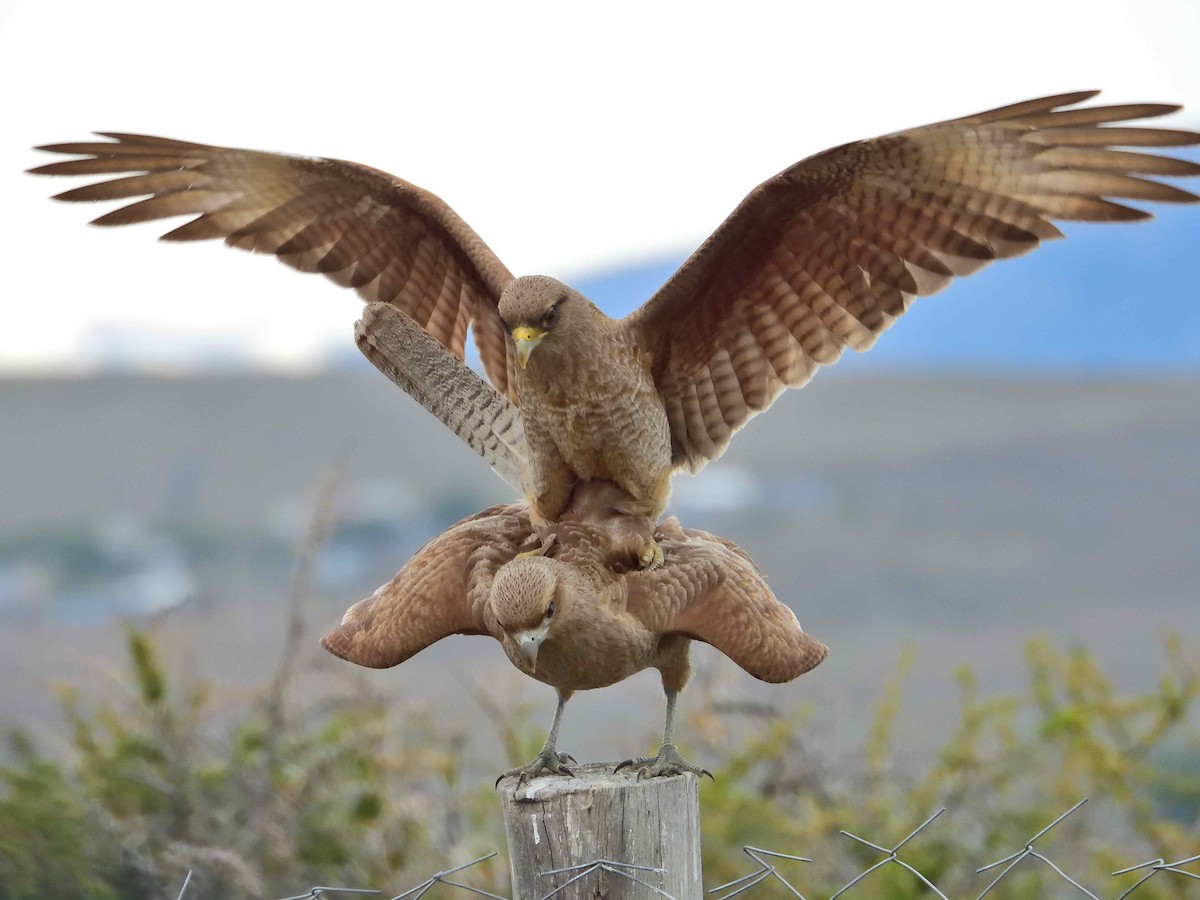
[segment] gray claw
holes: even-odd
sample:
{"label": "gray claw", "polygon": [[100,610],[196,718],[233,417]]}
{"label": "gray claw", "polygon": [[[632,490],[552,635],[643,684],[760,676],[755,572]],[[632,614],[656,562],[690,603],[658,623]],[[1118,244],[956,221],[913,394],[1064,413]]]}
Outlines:
{"label": "gray claw", "polygon": [[505,771],[497,778],[494,786],[498,787],[500,782],[507,777],[518,776],[518,787],[524,784],[531,778],[545,774],[563,775],[574,777],[574,772],[566,765],[568,761],[575,765],[579,764],[570,754],[544,751],[528,764]]}
{"label": "gray claw", "polygon": [[683,757],[673,743],[664,743],[656,757],[647,757],[628,759],[618,764],[614,770],[614,774],[629,766],[637,771],[636,779],[640,781],[644,777],[659,777],[691,773],[701,777],[706,775],[715,782],[714,776],[706,769],[693,765]]}

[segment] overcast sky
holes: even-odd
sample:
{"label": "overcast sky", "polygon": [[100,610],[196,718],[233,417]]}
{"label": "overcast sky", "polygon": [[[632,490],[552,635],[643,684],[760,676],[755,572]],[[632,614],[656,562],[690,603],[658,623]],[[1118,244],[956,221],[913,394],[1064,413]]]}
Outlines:
{"label": "overcast sky", "polygon": [[755,184],[801,157],[832,145],[1049,93],[1103,87],[1105,101],[1171,101],[1192,107],[1170,124],[1200,126],[1200,6],[1195,0],[1068,3],[1016,0],[1004,3],[724,3],[703,14],[697,4],[366,3],[128,2],[57,4],[39,0],[0,0],[0,82],[4,89],[0,176],[7,275],[0,312],[0,370],[78,369],[88,362],[88,343],[115,330],[140,336],[150,359],[179,343],[229,340],[278,367],[301,367],[316,351],[348,338],[360,305],[352,293],[262,258],[211,245],[157,245],[164,224],[105,230],[83,226],[106,206],[49,203],[47,195],[87,181],[35,179],[21,172],[50,158],[27,149],[33,144],[82,139],[92,130],[125,130],[229,145],[354,159],[394,173],[442,195],[517,273],[543,272],[570,279],[625,262],[694,248]]}

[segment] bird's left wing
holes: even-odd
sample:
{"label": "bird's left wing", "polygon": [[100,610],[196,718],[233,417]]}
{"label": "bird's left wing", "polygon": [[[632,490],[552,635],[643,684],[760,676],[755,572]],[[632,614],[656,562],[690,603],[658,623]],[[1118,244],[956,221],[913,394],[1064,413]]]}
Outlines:
{"label": "bird's left wing", "polygon": [[522,505],[496,506],[459,522],[429,542],[393,578],[370,597],[355,604],[346,613],[340,626],[321,639],[322,647],[339,657],[365,667],[384,668],[396,666],[430,645],[452,634],[488,634],[482,611],[491,576],[499,566],[513,558],[521,541],[530,533],[528,518]]}
{"label": "bird's left wing", "polygon": [[355,330],[356,342],[368,360],[450,429],[487,462],[495,472],[519,493],[522,489],[522,474],[528,454],[520,410],[419,327],[415,321],[389,304],[373,303],[367,307]]}
{"label": "bird's left wing", "polygon": [[827,655],[828,647],[803,631],[794,613],[774,596],[763,575],[746,553],[730,542],[699,531],[687,530],[683,541],[659,534],[666,561],[661,568],[626,574],[629,612],[660,633],[684,635],[712,645],[757,679],[773,683],[788,682],[818,665]]}
{"label": "bird's left wing", "polygon": [[920,296],[928,295],[991,261],[1019,255],[1060,234],[1051,220],[1120,221],[1148,218],[1148,214],[1107,198],[1187,203],[1198,198],[1154,178],[1199,175],[1200,166],[1190,161],[1114,148],[1180,146],[1200,143],[1200,133],[1141,127],[1102,127],[1110,123],[1165,115],[1178,107],[1154,104],[1065,109],[1095,95],[1093,91],[1040,99],[832,149],[800,162],[756,188],[648,303],[624,321],[651,359],[651,371],[671,424],[673,462],[694,472],[722,453],[733,433],[788,388],[803,387],[820,366],[835,362],[846,347],[864,351]]}
{"label": "bird's left wing", "polygon": [[142,135],[105,132],[107,140],[54,144],[36,149],[81,157],[32,168],[32,174],[120,176],[58,194],[55,199],[73,201],[137,200],[93,220],[98,225],[122,225],[185,215],[195,217],[162,236],[163,240],[182,241],[222,238],[232,247],[274,254],[283,262],[301,271],[322,273],[340,285],[354,288],[364,300],[390,303],[402,309],[461,360],[470,324],[489,378],[500,392],[510,394],[510,375],[514,366],[496,304],[511,274],[479,236],[438,196],[372,167],[338,159],[312,158],[202,144]]}

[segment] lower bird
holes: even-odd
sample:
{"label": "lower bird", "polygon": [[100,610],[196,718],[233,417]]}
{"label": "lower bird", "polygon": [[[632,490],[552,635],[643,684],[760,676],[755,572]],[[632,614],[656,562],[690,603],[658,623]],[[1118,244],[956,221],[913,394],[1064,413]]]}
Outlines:
{"label": "lower bird", "polygon": [[[420,550],[390,582],[348,610],[340,626],[322,639],[322,645],[336,656],[370,668],[395,666],[452,633],[490,635],[501,643],[508,658],[520,671],[557,689],[558,704],[547,739],[534,761],[501,774],[526,779],[543,773],[570,774],[571,757],[557,750],[557,736],[565,705],[575,691],[606,687],[647,668],[659,669],[667,701],[663,739],[658,755],[624,762],[641,776],[707,772],[684,759],[674,743],[676,699],[690,676],[689,645],[695,639],[714,646],[754,677],[772,683],[791,681],[823,661],[828,648],[802,630],[793,612],[773,595],[761,571],[738,546],[704,532],[682,528],[672,517],[659,525],[654,536],[663,551],[663,565],[651,570],[621,571],[610,566],[611,535],[606,528],[570,519],[579,506],[609,503],[616,486],[593,481],[578,486],[563,519],[548,532],[535,530],[526,504],[498,505],[457,523]],[[520,551],[536,532],[546,538],[534,553]]]}

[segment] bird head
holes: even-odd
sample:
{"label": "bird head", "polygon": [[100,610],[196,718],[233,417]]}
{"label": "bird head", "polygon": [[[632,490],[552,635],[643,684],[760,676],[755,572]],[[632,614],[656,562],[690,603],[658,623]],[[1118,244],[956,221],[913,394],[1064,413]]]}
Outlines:
{"label": "bird head", "polygon": [[542,345],[548,349],[556,346],[564,333],[568,333],[590,312],[599,310],[578,292],[549,276],[536,275],[516,278],[503,291],[498,304],[498,311],[515,344],[517,361],[521,368],[525,368],[534,350]]}
{"label": "bird head", "polygon": [[509,639],[524,653],[532,670],[536,671],[538,651],[557,621],[561,621],[565,605],[570,603],[562,569],[567,568],[563,563],[541,556],[518,557],[504,566],[497,572],[491,588],[490,604],[497,621]]}

